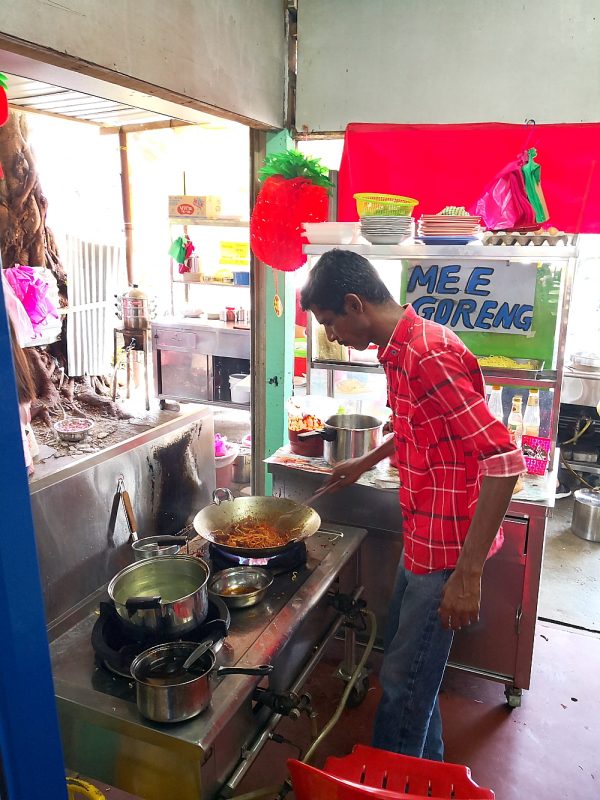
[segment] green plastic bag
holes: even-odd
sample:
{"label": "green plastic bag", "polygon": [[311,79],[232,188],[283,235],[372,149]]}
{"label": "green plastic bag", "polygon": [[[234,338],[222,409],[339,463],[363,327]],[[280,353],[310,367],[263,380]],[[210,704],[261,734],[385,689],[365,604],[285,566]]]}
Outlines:
{"label": "green plastic bag", "polygon": [[180,236],[172,242],[171,246],[168,251],[170,256],[179,264],[183,264],[185,260],[186,246],[184,237]]}
{"label": "green plastic bag", "polygon": [[537,155],[536,148],[532,148],[527,151],[528,160],[522,167],[526,191],[529,201],[535,213],[535,218],[537,223],[542,223],[548,220],[549,215],[545,200],[541,186],[541,166],[534,160]]}

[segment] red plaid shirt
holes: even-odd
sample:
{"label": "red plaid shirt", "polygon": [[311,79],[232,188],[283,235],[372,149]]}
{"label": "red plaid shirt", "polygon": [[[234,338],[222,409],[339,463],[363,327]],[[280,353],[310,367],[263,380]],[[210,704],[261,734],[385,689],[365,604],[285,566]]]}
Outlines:
{"label": "red plaid shirt", "polygon": [[[456,335],[446,327],[419,317],[409,304],[405,310],[387,346],[378,352],[387,377],[389,405],[392,411],[395,442],[401,484],[400,499],[403,515],[405,567],[413,572],[422,574],[455,566],[470,525],[479,494],[481,476],[514,476],[526,470],[521,452],[512,441],[506,427],[491,416],[485,398],[485,385],[477,360]],[[495,552],[502,544],[501,529],[489,553]]]}

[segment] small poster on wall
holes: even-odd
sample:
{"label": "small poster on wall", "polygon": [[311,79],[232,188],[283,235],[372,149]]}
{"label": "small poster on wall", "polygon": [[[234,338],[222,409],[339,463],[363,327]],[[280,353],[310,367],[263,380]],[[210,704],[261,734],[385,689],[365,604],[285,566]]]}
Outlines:
{"label": "small poster on wall", "polygon": [[491,332],[529,336],[533,334],[533,316],[536,282],[536,264],[491,260],[471,261],[462,264],[455,261],[421,261],[411,260],[408,264],[406,299],[420,316],[447,326],[456,332]]}

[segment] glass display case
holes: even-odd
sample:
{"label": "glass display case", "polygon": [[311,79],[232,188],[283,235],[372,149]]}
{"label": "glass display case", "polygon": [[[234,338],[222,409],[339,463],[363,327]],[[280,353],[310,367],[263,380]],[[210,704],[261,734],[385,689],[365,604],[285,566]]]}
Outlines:
{"label": "glass display case", "polygon": [[[565,349],[566,328],[576,254],[575,246],[490,246],[478,245],[435,247],[418,244],[388,246],[361,244],[344,248],[364,255],[374,265],[393,296],[400,303],[410,302],[420,315],[448,324],[479,359],[489,392],[491,386],[503,386],[504,423],[508,418],[515,394],[522,395],[524,411],[531,388],[539,389],[540,435],[552,439],[552,459],[557,430]],[[385,379],[374,350],[361,353],[327,343],[321,328],[312,317],[308,328],[307,345],[308,372],[306,389],[312,394],[324,394],[339,399],[353,409],[375,411],[382,401],[385,410]],[[305,249],[311,264],[334,245],[307,245]]]}

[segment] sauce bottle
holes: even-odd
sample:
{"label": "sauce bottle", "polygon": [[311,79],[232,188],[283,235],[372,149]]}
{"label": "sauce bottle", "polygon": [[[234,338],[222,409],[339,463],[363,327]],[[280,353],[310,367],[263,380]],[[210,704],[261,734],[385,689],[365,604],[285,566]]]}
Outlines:
{"label": "sauce bottle", "polygon": [[507,427],[515,444],[520,448],[523,431],[522,400],[522,396],[516,395],[513,398],[511,411],[508,418]]}
{"label": "sauce bottle", "polygon": [[526,408],[523,420],[523,432],[525,435],[537,437],[539,436],[540,426],[539,389],[530,389]]}
{"label": "sauce bottle", "polygon": [[492,386],[488,402],[488,406],[491,413],[498,421],[503,422],[504,418],[502,400],[502,386]]}

